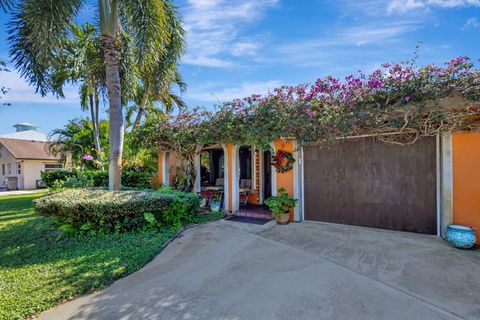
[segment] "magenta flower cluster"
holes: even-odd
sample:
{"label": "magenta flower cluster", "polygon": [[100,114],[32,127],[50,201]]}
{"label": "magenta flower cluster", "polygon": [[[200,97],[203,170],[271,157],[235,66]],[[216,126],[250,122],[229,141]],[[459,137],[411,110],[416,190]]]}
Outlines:
{"label": "magenta flower cluster", "polygon": [[90,155],[88,154],[84,154],[82,157],[83,160],[88,161],[93,161],[94,158]]}
{"label": "magenta flower cluster", "polygon": [[[384,110],[392,110],[407,104],[418,106],[427,101],[442,99],[447,96],[461,96],[470,101],[480,101],[480,73],[469,58],[462,56],[440,65],[431,64],[423,67],[417,67],[414,62],[400,63],[385,63],[379,68],[367,74],[360,71],[355,75],[350,75],[342,79],[330,76],[318,79],[314,83],[291,86],[282,85],[265,95],[256,94],[221,105],[214,112],[199,108],[183,111],[176,115],[169,116],[160,128],[169,132],[162,132],[162,138],[176,137],[183,139],[204,134],[210,139],[221,140],[222,135],[227,135],[224,140],[244,139],[247,131],[257,135],[295,136],[308,134],[308,130],[318,135],[329,130],[336,130],[335,126],[343,125],[348,127],[356,124],[358,116],[369,114],[371,121],[364,126],[371,126],[382,122],[385,115]],[[195,131],[201,127],[202,133]],[[313,136],[308,139],[319,138]]]}

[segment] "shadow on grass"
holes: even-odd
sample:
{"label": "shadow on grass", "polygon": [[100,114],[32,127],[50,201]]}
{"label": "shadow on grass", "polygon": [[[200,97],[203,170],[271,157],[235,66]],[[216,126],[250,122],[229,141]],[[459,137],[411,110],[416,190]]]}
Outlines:
{"label": "shadow on grass", "polygon": [[157,254],[173,232],[160,233],[156,232],[100,235],[94,236],[60,237],[55,221],[46,217],[38,216],[31,207],[32,196],[23,196],[12,199],[0,199],[0,271],[0,288],[6,288],[11,290],[0,290],[0,319],[21,318],[36,314],[72,297],[98,289],[142,267]]}

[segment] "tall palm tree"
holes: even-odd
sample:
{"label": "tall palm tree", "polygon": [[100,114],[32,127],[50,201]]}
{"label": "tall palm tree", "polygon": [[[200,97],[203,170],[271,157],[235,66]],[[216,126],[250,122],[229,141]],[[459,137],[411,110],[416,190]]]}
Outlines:
{"label": "tall palm tree", "polygon": [[103,162],[102,151],[102,146],[99,135],[100,99],[100,92],[105,86],[105,77],[103,52],[101,46],[101,42],[98,37],[96,28],[92,24],[85,23],[83,26],[71,25],[70,29],[71,37],[67,39],[61,54],[57,59],[52,76],[52,82],[55,89],[60,95],[63,95],[62,89],[65,83],[69,82],[80,85],[81,106],[84,111],[89,110],[91,117],[93,139],[95,143],[95,148],[98,162]]}
{"label": "tall palm tree", "polygon": [[[148,62],[161,62],[165,57],[170,43],[178,36],[183,37],[183,30],[175,7],[167,0],[98,0],[93,22],[98,20],[105,60],[105,75],[109,104],[109,140],[110,144],[109,185],[110,190],[118,190],[121,186],[121,173],[124,133],[124,121],[122,101],[120,70],[121,58],[119,54],[122,39],[121,32],[132,38],[136,52],[141,52],[136,56],[139,66]],[[52,69],[55,65],[51,62],[56,56],[61,54],[62,47],[69,35],[68,28],[76,17],[86,0],[0,0],[6,9],[12,2],[16,2],[12,18],[8,29],[11,55],[16,68],[42,95],[52,92],[57,93],[52,81]],[[172,30],[171,25],[175,25],[175,33]]]}
{"label": "tall palm tree", "polygon": [[181,54],[184,50],[184,32],[179,21],[172,11],[168,11],[166,16],[167,22],[165,27],[171,36],[171,40],[165,47],[165,52],[162,60],[157,61],[149,59],[145,59],[138,65],[139,77],[137,86],[133,96],[133,103],[127,111],[127,121],[129,122],[134,112],[137,112],[132,129],[138,127],[142,119],[150,111],[155,109],[156,104],[160,103],[163,107],[163,111],[170,112],[174,106],[182,107],[185,105],[181,98],[173,92],[173,85],[177,85],[182,93],[185,90],[186,86],[180,74],[177,64]]}

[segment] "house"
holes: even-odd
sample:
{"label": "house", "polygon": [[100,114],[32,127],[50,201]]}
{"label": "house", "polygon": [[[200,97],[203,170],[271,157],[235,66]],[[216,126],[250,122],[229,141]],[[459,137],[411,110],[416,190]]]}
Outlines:
{"label": "house", "polygon": [[[480,231],[480,171],[478,167],[480,160],[480,132],[445,132],[433,137],[422,137],[415,144],[406,145],[386,144],[371,136],[350,137],[330,146],[307,145],[301,146],[293,139],[280,139],[272,142],[268,151],[252,146],[228,144],[199,146],[195,158],[197,177],[194,190],[199,193],[221,186],[225,210],[235,214],[261,217],[265,212],[263,201],[271,195],[275,195],[280,187],[284,187],[290,195],[299,200],[297,206],[291,213],[291,221],[311,220],[444,236],[448,225],[453,223],[467,225]],[[178,160],[171,152],[160,152],[158,158],[159,183],[171,185]],[[273,155],[280,151],[287,152],[294,158],[292,169],[285,172],[277,172],[271,165]]]}
{"label": "house", "polygon": [[41,132],[37,131],[38,126],[27,123],[20,123],[15,125],[16,132],[4,135],[0,135],[0,189],[20,189],[35,189],[42,186],[41,179],[41,172],[43,171],[64,169],[65,165],[58,156],[51,154],[49,150],[51,143],[48,142],[47,135]]}

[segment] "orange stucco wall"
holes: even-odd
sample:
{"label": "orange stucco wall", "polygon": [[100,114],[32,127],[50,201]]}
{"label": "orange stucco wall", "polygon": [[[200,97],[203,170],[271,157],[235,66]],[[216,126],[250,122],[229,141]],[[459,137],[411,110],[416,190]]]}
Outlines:
{"label": "orange stucco wall", "polygon": [[[282,187],[285,188],[289,195],[292,196],[294,195],[294,176],[293,169],[289,171],[284,173],[276,173],[277,186],[277,190]],[[276,151],[282,150],[293,153],[294,148],[293,141],[278,140],[274,143]],[[294,221],[293,209],[291,210],[290,217],[290,221]]]}
{"label": "orange stucco wall", "polygon": [[480,133],[453,133],[452,138],[453,168],[453,223],[465,225],[475,228],[477,236],[477,243],[480,244]]}

